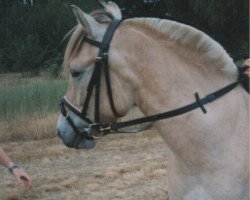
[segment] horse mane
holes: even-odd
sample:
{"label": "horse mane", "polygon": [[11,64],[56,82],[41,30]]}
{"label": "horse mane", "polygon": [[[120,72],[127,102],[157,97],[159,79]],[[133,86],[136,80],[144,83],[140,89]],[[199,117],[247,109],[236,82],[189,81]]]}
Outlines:
{"label": "horse mane", "polygon": [[203,32],[193,27],[177,22],[169,20],[164,19],[152,18],[134,18],[125,21],[129,24],[135,24],[138,26],[142,26],[156,31],[168,36],[169,39],[183,45],[187,45],[192,48],[195,49],[203,54],[204,58],[212,63],[219,62],[221,66],[221,70],[229,72],[235,74],[237,73],[237,69],[232,59],[220,44]]}
{"label": "horse mane", "polygon": [[[130,23],[145,27],[167,35],[171,40],[184,45],[188,45],[197,50],[203,53],[206,59],[212,62],[219,62],[222,70],[232,73],[236,74],[237,69],[232,60],[227,53],[219,43],[214,40],[206,34],[199,30],[190,26],[177,22],[164,19],[150,18],[133,18],[125,21],[124,23]],[[64,67],[68,66],[70,61],[79,51],[84,38],[87,34],[82,26],[79,24],[71,30],[65,37],[71,36],[67,46],[65,54],[63,63]],[[120,18],[121,16],[114,11],[100,9],[98,10],[93,10],[90,14],[96,21],[102,24],[109,24],[113,18]]]}

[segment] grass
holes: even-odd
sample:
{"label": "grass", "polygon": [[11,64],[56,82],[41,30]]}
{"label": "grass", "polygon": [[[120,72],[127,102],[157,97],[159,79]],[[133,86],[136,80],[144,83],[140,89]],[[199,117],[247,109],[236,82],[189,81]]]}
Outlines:
{"label": "grass", "polygon": [[[43,77],[29,78],[22,77],[20,74],[6,74],[0,76],[0,142],[21,141],[30,141],[56,137],[56,123],[59,112],[59,99],[65,94],[67,86],[67,81],[62,79],[48,79]],[[138,115],[139,110],[133,110],[130,116],[133,115]]]}
{"label": "grass", "polygon": [[67,81],[62,79],[49,79],[41,77],[33,78],[25,78],[17,74],[6,74],[0,76],[0,127],[1,125],[0,134],[0,142],[23,140],[35,140],[45,138],[50,138],[55,136],[55,126],[59,111],[59,106],[58,106],[60,98],[65,94],[67,86]]}
{"label": "grass", "polygon": [[102,138],[94,149],[90,150],[80,150],[70,149],[64,146],[58,138],[38,140],[39,141],[12,142],[2,145],[12,158],[16,162],[26,169],[33,179],[33,186],[32,190],[28,191],[16,184],[14,178],[5,170],[0,167],[0,177],[2,177],[0,184],[0,199],[7,200],[35,200],[68,199],[75,200],[79,199],[94,200],[116,200],[120,199],[129,200],[143,199],[150,200],[167,200],[168,196],[166,182],[167,177],[166,146],[157,133],[153,130],[143,133],[128,135],[112,135]]}
{"label": "grass", "polygon": [[9,86],[5,84],[0,86],[0,120],[14,120],[21,117],[30,116],[39,114],[39,115],[43,116],[49,113],[52,113],[58,111],[58,104],[61,97],[66,91],[67,84],[65,80],[49,80],[33,79],[27,83],[22,83],[22,81],[18,82],[14,85]]}
{"label": "grass", "polygon": [[[0,200],[35,200],[68,199],[75,200],[79,199],[100,200],[115,199],[133,200],[138,199],[167,200],[168,196],[166,184],[167,173],[166,152],[166,146],[159,136],[154,130],[150,130],[145,133],[113,135],[107,136],[99,140],[95,148],[91,150],[77,150],[67,148],[57,136],[55,131],[59,110],[58,105],[60,97],[65,93],[67,86],[67,81],[61,80],[53,80],[40,77],[38,78],[23,78],[18,74],[0,75],[0,143],[13,160],[15,162],[21,165],[31,176],[33,180],[33,185],[32,189],[28,191],[17,184],[15,180],[1,164],[0,167]],[[135,118],[142,115],[137,109],[133,109],[128,116],[121,120]]]}

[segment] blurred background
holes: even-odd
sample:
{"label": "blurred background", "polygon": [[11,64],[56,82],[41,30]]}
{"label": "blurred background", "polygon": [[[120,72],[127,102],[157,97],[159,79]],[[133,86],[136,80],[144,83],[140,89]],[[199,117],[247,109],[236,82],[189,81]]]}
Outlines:
{"label": "blurred background", "polygon": [[[47,71],[50,76],[57,76],[60,71],[65,43],[60,43],[67,32],[76,24],[74,16],[69,5],[72,4],[77,5],[87,12],[100,7],[100,5],[97,0],[2,0],[0,6],[0,73],[13,72],[17,72],[28,73],[32,76],[37,76],[43,71]],[[136,0],[132,1],[126,0],[112,0],[119,5],[122,10],[124,18],[136,17],[144,17],[173,18],[181,22],[192,25],[205,32],[223,45],[230,54],[234,56],[242,52],[248,52],[249,46],[249,9],[248,0],[165,0]]]}

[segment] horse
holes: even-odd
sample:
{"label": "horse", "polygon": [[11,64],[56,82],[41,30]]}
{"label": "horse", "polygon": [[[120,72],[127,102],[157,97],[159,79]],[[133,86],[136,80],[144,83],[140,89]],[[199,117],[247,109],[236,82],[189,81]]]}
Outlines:
{"label": "horse", "polygon": [[[106,31],[113,20],[121,20],[122,16],[119,7],[113,2],[103,3],[104,9],[94,11],[89,14],[83,12],[80,8],[72,6],[78,25],[69,32],[71,35],[65,52],[64,61],[65,71],[69,78],[69,86],[64,99],[67,105],[63,107],[57,123],[57,133],[66,146],[81,149],[89,149],[95,146],[97,139],[86,136],[86,137],[77,136],[77,132],[83,133],[94,128],[97,123],[89,125],[92,120],[108,124],[116,122],[119,117],[124,116],[133,106],[137,106],[147,117],[164,111],[174,109],[194,101],[194,93],[198,91],[200,95],[204,96],[237,80],[237,68],[232,59],[220,44],[204,33],[190,26],[170,20],[153,18],[134,18],[121,21],[110,38],[110,43],[105,46],[110,51],[102,55],[109,56],[106,60],[109,70],[108,78],[110,84],[105,83],[106,72],[95,70],[104,66],[102,64],[95,67],[101,58],[99,56],[99,48]],[[249,124],[248,107],[249,103],[248,94],[239,86],[238,86],[212,103],[173,118],[157,120],[152,123],[168,147],[167,161],[168,165],[168,176],[167,185],[170,200],[249,200]],[[91,84],[98,78],[99,82],[95,85]],[[104,132],[108,128],[103,128]]]}

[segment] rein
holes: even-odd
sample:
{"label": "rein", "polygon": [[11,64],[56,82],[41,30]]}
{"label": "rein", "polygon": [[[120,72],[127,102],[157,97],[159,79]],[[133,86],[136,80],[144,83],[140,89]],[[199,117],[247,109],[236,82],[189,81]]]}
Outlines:
{"label": "rein", "polygon": [[[96,41],[91,39],[87,37],[84,38],[84,41],[90,44],[99,48],[99,51],[95,61],[95,67],[88,86],[87,89],[87,94],[81,111],[72,105],[66,97],[62,97],[60,105],[62,114],[68,122],[76,134],[74,145],[75,149],[82,139],[92,140],[109,134],[124,133],[132,133],[142,131],[152,127],[151,123],[142,128],[130,131],[119,131],[123,128],[141,124],[147,123],[178,116],[184,114],[200,107],[203,113],[207,113],[207,109],[203,106],[210,103],[223,96],[232,90],[240,84],[248,82],[248,77],[242,74],[246,68],[238,69],[239,73],[239,77],[238,80],[206,96],[202,98],[199,97],[198,93],[195,93],[195,102],[192,103],[179,108],[162,113],[123,122],[112,123],[106,124],[100,122],[100,91],[101,75],[101,71],[103,68],[106,83],[107,87],[107,92],[111,109],[115,116],[120,117],[120,116],[115,107],[112,92],[109,72],[108,57],[109,45],[111,41],[116,29],[120,24],[121,21],[117,19],[113,19],[108,27],[106,32],[103,38],[102,42]],[[66,107],[84,121],[90,125],[82,130],[76,127],[67,112]],[[86,116],[90,99],[95,87],[95,105],[94,122]]]}

